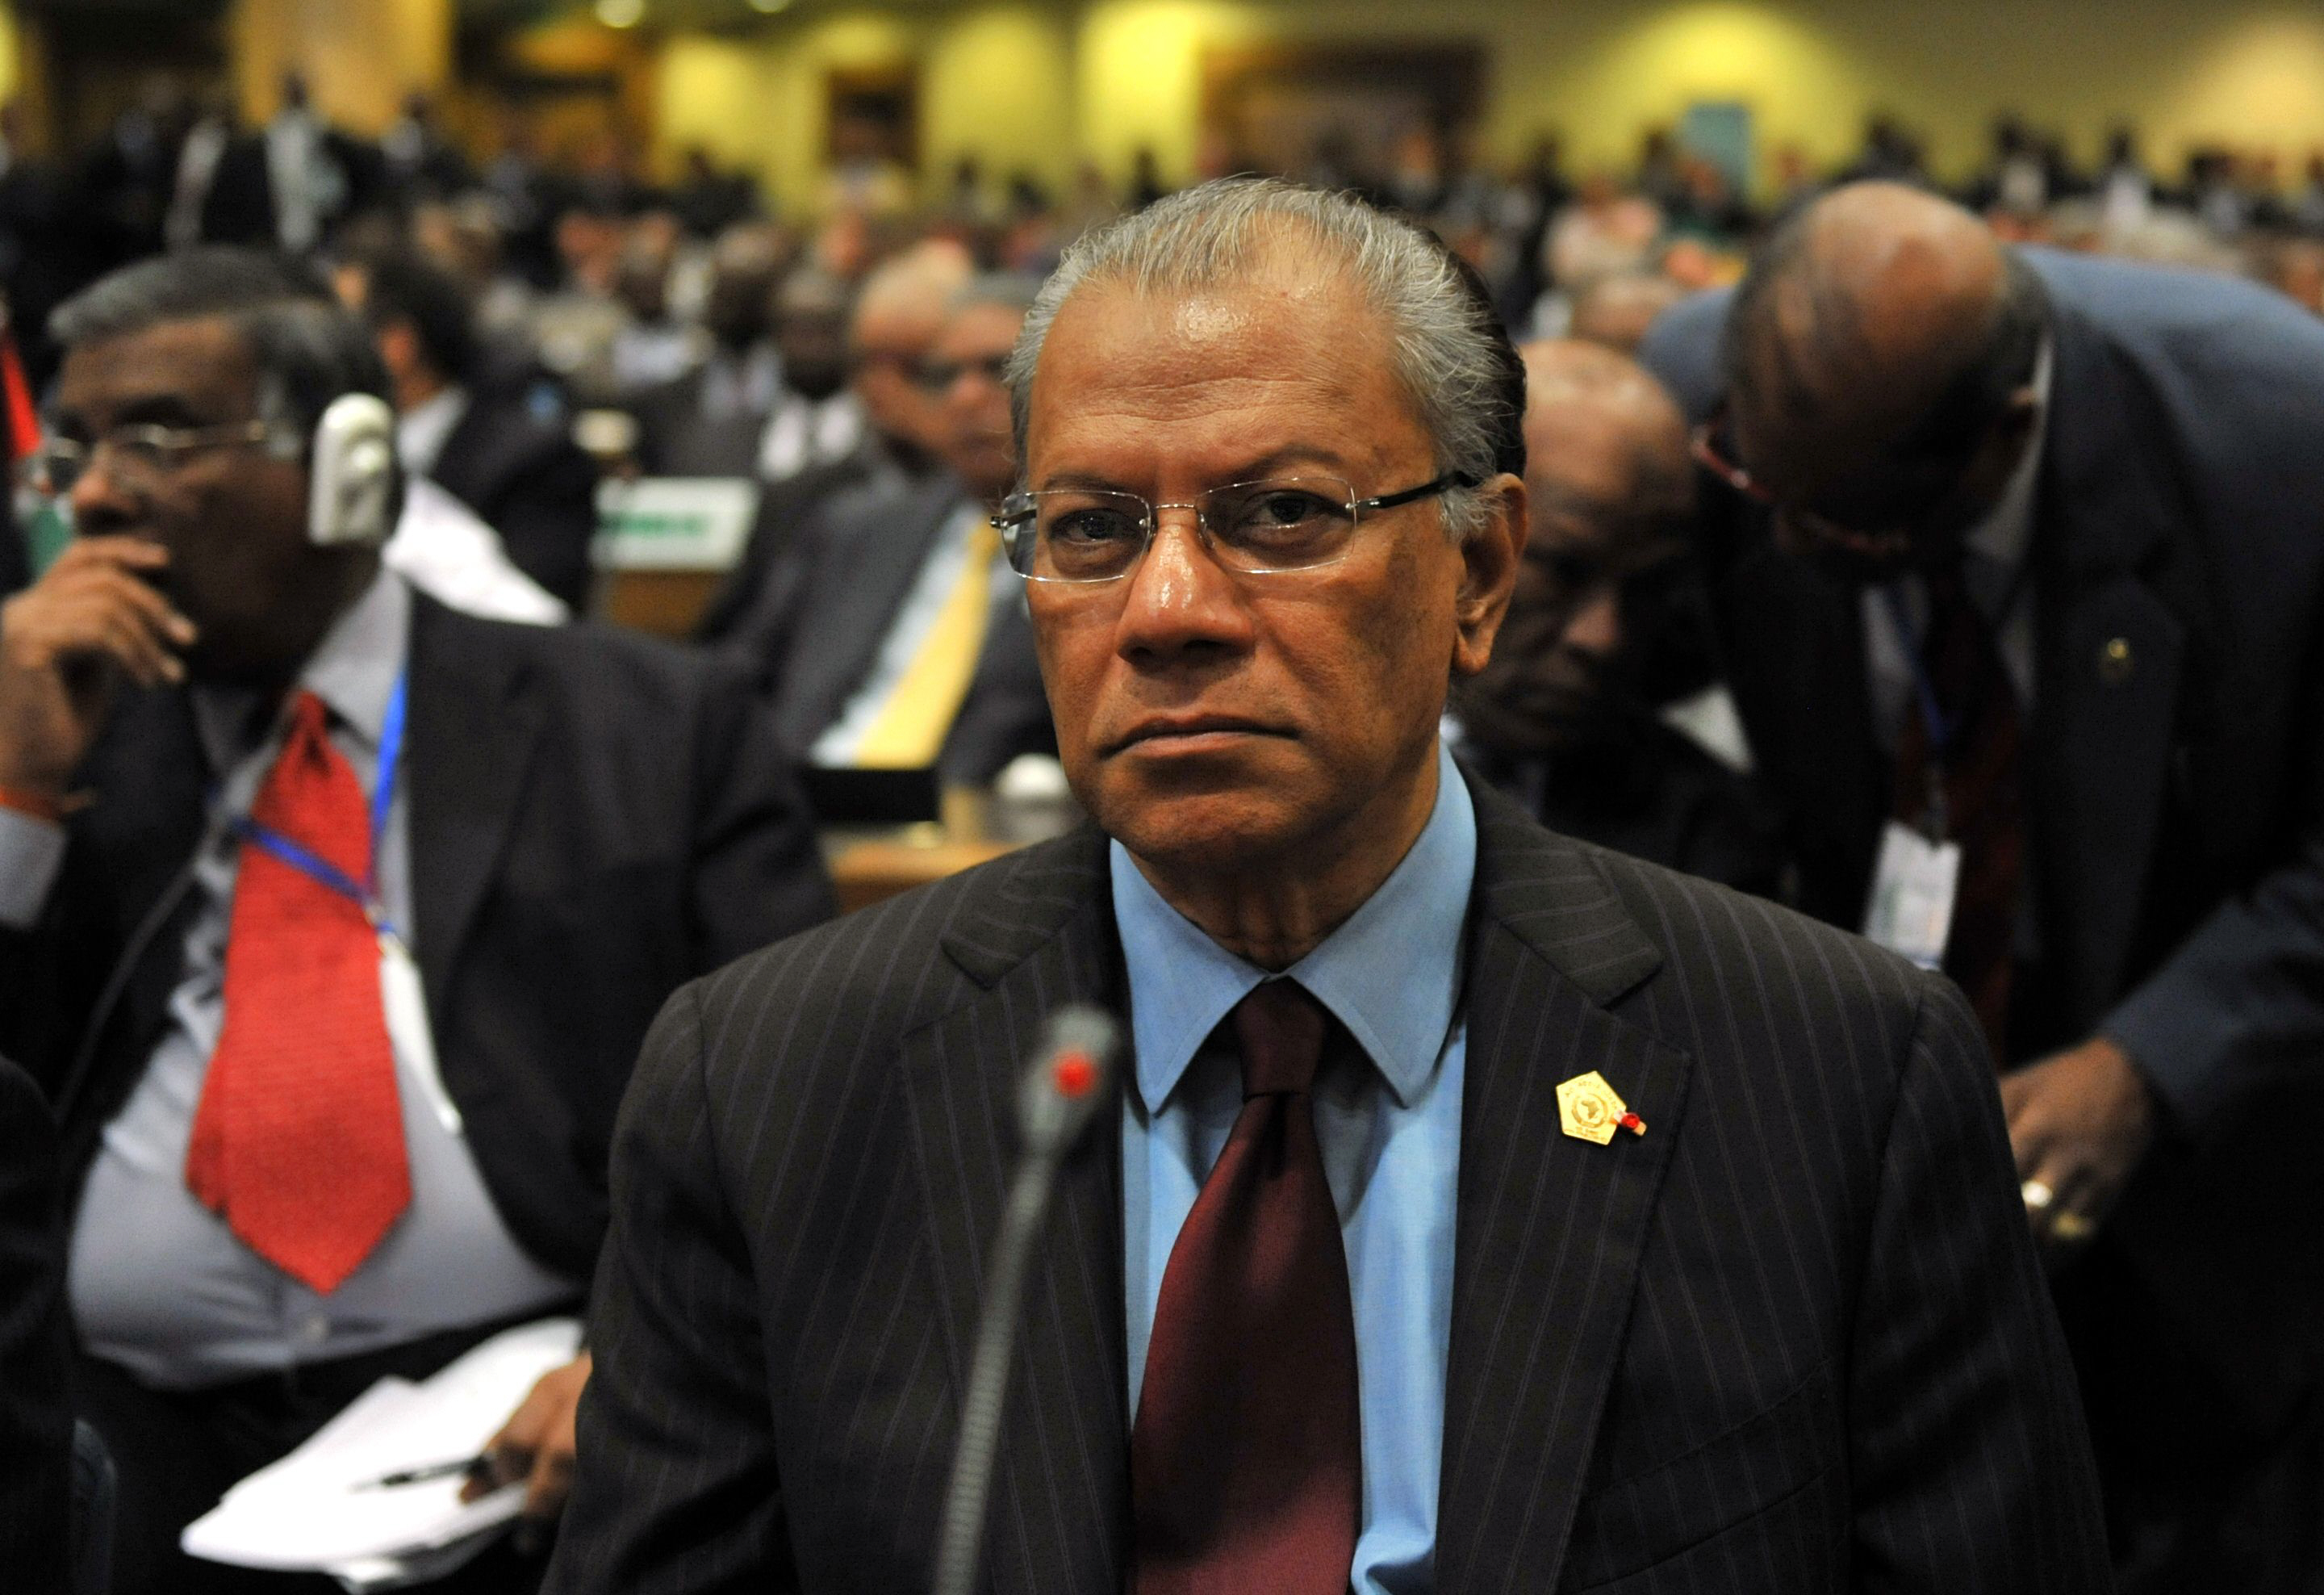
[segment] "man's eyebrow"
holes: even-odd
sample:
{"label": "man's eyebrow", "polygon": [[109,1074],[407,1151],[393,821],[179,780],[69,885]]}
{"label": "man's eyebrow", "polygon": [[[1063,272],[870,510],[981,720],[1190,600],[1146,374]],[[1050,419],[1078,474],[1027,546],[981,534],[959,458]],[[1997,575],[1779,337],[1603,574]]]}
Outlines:
{"label": "man's eyebrow", "polygon": [[[1349,469],[1342,455],[1325,445],[1300,443],[1288,445],[1247,459],[1215,474],[1207,486],[1215,487],[1254,481],[1306,468],[1323,468],[1336,475]],[[1072,489],[1136,492],[1116,479],[1097,472],[1063,471],[1043,478],[1039,486],[1042,490]]]}
{"label": "man's eyebrow", "polygon": [[[213,421],[180,394],[165,393],[131,397],[113,406],[107,419],[110,428],[127,424],[206,425]],[[86,414],[69,410],[58,410],[51,421],[57,431],[89,431]]]}

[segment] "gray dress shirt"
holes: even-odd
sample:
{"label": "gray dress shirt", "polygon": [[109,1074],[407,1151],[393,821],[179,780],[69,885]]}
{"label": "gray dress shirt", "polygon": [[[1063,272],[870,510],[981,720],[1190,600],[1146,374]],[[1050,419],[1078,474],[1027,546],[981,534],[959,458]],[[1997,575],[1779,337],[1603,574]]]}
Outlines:
{"label": "gray dress shirt", "polygon": [[[432,1067],[399,1039],[395,1053],[412,1193],[410,1207],[357,1271],[327,1295],[311,1291],[251,1250],[186,1189],[184,1166],[192,1120],[223,1022],[226,945],[239,852],[227,823],[248,809],[281,747],[281,723],[254,694],[198,686],[191,700],[215,782],[209,829],[194,864],[198,907],[185,939],[181,978],[169,999],[166,1028],[137,1087],[105,1131],[72,1226],[69,1278],[71,1310],[85,1346],[158,1387],[196,1387],[317,1360],[368,1353],[445,1330],[507,1318],[572,1301],[583,1288],[526,1255],[500,1218],[463,1136],[440,1109]],[[300,678],[330,709],[331,739],[366,791],[373,790],[385,709],[405,661],[411,595],[401,579],[384,572],[327,635]],[[398,781],[379,852],[379,893],[391,923],[411,923],[408,782]],[[0,830],[0,873],[49,880],[64,846],[61,830],[19,826]]]}

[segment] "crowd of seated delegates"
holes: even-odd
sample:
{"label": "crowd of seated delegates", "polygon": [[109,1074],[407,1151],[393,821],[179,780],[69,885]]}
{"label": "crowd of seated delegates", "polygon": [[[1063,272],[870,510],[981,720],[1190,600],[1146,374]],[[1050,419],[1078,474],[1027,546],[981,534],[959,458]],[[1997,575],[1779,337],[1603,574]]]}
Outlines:
{"label": "crowd of seated delegates", "polygon": [[[1468,157],[1461,142],[1418,131],[1399,141],[1383,170],[1363,170],[1330,142],[1295,176],[1356,190],[1425,220],[1485,276],[1504,321],[1522,338],[1578,337],[1632,350],[1656,313],[1687,293],[1733,282],[1766,228],[1832,186],[1875,178],[1948,192],[1929,164],[1921,138],[1892,116],[1876,113],[1854,157],[1821,171],[1797,144],[1777,145],[1758,193],[1741,192],[1726,169],[1660,126],[1646,130],[1630,166],[1569,172],[1558,138],[1545,135],[1514,170],[1498,172]],[[2324,149],[2306,156],[2295,178],[2273,151],[2203,147],[2191,151],[2175,179],[2147,162],[2134,127],[2115,128],[2094,168],[2078,168],[2060,138],[2008,114],[1996,119],[1989,155],[1950,195],[2012,239],[2255,277],[2324,312]],[[1231,154],[1214,163],[1222,171],[1246,164]]]}
{"label": "crowd of seated delegates", "polygon": [[[384,565],[455,610],[538,623],[586,615],[599,473],[756,478],[761,495],[745,551],[701,617],[695,668],[755,682],[775,756],[807,765],[924,767],[973,784],[1053,743],[1020,591],[986,518],[1017,474],[1001,369],[1040,274],[1078,232],[1163,191],[1149,159],[1122,193],[1088,169],[1063,201],[964,159],[927,207],[859,206],[797,227],[767,218],[751,184],[694,155],[678,187],[651,190],[610,139],[562,168],[540,159],[519,127],[493,161],[475,163],[438,132],[422,98],[375,144],[329,129],[293,82],[267,127],[238,130],[223,105],[147,100],[69,167],[12,160],[0,173],[0,269],[35,383],[51,392],[61,351],[46,341],[44,309],[106,269],[210,242],[258,243],[318,257],[379,358],[410,482]],[[1629,354],[1679,300],[1733,278],[1766,231],[1841,181],[1872,177],[1936,189],[1914,137],[1885,116],[1840,172],[1816,173],[1797,150],[1776,151],[1772,199],[1757,207],[1666,131],[1646,134],[1634,172],[1568,177],[1556,141],[1545,138],[1514,172],[1489,172],[1446,139],[1415,134],[1375,173],[1325,148],[1302,176],[1352,188],[1425,219],[1479,270],[1504,319],[1527,343],[1530,525],[1526,572],[1492,664],[1452,705],[1461,753],[1554,828],[1766,895],[1802,895],[1717,682],[1692,541],[1699,508],[1680,410]],[[2076,172],[2057,140],[2004,117],[1988,163],[1956,197],[2006,237],[2265,278],[2319,309],[2324,288],[2324,153],[2287,192],[2269,158],[2204,151],[2166,183],[2121,130],[2097,171]],[[631,416],[627,442],[594,458],[575,440],[585,412]],[[17,541],[0,546],[0,592],[30,581]],[[570,657],[576,684],[590,674],[593,641]],[[763,926],[701,950],[735,952]],[[18,1061],[49,1073],[37,1040]],[[124,1090],[144,1060],[116,1059]],[[300,288],[232,290],[295,299]]]}

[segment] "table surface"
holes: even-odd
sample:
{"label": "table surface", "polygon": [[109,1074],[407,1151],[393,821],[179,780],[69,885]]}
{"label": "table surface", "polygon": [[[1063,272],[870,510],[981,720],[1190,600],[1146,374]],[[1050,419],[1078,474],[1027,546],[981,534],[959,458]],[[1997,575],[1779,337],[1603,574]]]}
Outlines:
{"label": "table surface", "polygon": [[993,859],[1070,829],[1079,817],[1070,805],[1002,809],[988,793],[973,789],[951,787],[942,795],[942,820],[899,827],[828,827],[820,831],[820,841],[844,913]]}

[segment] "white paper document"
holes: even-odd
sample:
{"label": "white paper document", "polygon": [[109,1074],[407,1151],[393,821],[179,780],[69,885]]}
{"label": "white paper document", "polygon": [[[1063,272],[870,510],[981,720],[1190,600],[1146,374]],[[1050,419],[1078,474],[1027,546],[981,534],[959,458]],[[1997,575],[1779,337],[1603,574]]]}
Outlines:
{"label": "white paper document", "polygon": [[522,1326],[489,1340],[423,1382],[383,1378],[293,1452],[233,1486],[217,1507],[183,1530],[180,1547],[189,1555],[244,1567],[333,1573],[350,1589],[383,1589],[456,1565],[517,1516],[525,1492],[519,1483],[464,1505],[457,1473],[387,1487],[376,1482],[390,1475],[471,1459],[503,1425],[540,1377],[576,1356],[581,1332],[577,1320],[561,1317]]}

